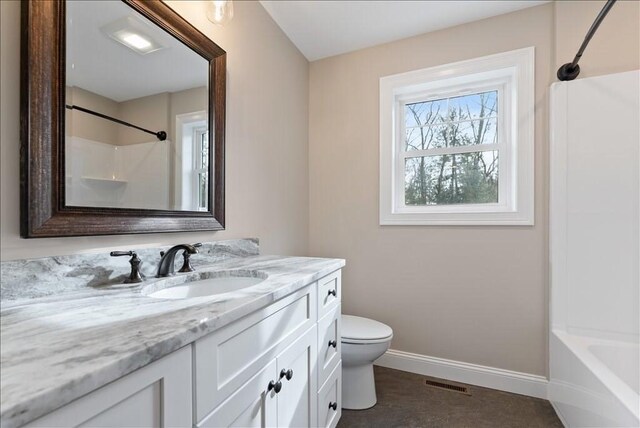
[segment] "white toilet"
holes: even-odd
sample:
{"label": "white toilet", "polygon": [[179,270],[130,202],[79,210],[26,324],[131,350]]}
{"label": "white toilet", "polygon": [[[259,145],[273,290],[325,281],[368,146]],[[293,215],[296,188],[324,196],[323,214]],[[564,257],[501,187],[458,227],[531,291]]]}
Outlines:
{"label": "white toilet", "polygon": [[342,407],[346,409],[358,410],[373,407],[377,402],[374,379],[373,362],[382,355],[389,348],[393,333],[390,327],[377,321],[361,317],[346,315],[342,315],[341,319],[342,343],[342,359],[343,363],[342,374]]}

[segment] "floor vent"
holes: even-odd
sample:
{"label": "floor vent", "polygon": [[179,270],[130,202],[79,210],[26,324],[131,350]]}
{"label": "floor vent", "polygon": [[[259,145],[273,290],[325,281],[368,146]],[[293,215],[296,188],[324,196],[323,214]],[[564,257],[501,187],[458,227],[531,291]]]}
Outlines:
{"label": "floor vent", "polygon": [[450,383],[443,381],[438,381],[427,379],[425,382],[427,386],[459,393],[467,395],[471,395],[467,386],[459,385]]}

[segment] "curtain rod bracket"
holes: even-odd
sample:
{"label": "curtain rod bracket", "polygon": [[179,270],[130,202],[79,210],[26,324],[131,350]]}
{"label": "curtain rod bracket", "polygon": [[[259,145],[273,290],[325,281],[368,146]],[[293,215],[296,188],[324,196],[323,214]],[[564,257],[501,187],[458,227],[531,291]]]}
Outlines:
{"label": "curtain rod bracket", "polygon": [[568,81],[573,80],[580,74],[580,68],[578,64],[588,44],[607,14],[613,6],[616,0],[608,0],[598,15],[587,33],[584,40],[579,49],[572,62],[562,65],[557,72],[557,76],[560,81]]}

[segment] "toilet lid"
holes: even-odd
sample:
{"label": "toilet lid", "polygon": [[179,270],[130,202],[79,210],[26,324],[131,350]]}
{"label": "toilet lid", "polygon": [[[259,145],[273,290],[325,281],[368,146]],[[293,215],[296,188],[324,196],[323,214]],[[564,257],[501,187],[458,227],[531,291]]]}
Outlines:
{"label": "toilet lid", "polygon": [[341,318],[342,325],[341,326],[342,338],[344,342],[351,342],[358,343],[364,341],[378,341],[382,339],[390,339],[393,334],[392,328],[380,322],[366,318],[348,315],[342,315]]}

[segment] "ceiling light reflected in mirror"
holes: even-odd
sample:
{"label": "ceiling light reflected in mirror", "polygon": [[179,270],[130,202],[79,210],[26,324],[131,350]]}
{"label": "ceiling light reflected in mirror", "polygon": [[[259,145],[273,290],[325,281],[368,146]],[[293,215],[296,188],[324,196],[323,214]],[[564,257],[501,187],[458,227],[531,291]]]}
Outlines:
{"label": "ceiling light reflected in mirror", "polygon": [[139,54],[144,55],[157,51],[165,47],[151,37],[148,33],[144,31],[144,23],[130,16],[122,18],[101,27],[101,31],[109,37],[134,51]]}

